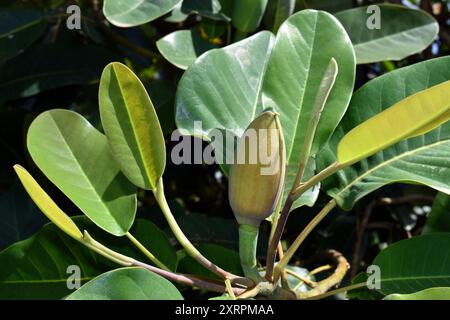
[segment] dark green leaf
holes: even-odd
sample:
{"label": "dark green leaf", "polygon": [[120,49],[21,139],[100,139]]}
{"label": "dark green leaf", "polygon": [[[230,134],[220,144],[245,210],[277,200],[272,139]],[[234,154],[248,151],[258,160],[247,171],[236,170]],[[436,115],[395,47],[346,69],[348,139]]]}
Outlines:
{"label": "dark green leaf", "polygon": [[81,84],[100,79],[102,68],[109,62],[115,60],[115,55],[108,51],[100,47],[92,46],[69,45],[62,44],[41,44],[9,61],[0,66],[0,106],[3,102],[15,99],[27,97],[52,89],[75,84]]}
{"label": "dark green leaf", "polygon": [[32,9],[13,9],[1,8],[0,29],[0,63],[1,63],[15,56],[28,47],[39,38],[41,37],[46,29],[47,23],[42,12]]}
{"label": "dark green leaf", "polygon": [[439,232],[450,232],[450,196],[446,194],[442,193],[438,193],[433,203],[432,209],[427,219],[427,221],[423,229],[422,234],[434,233]]}

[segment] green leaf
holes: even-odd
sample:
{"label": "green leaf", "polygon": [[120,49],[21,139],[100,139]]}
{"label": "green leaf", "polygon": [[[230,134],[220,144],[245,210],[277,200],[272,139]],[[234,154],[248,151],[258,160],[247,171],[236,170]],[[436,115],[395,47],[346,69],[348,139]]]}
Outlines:
{"label": "green leaf", "polygon": [[297,1],[295,12],[300,10],[313,8],[313,9],[326,11],[332,13],[354,7],[354,0],[335,0],[331,1],[327,0],[308,0],[306,1]]}
{"label": "green leaf", "polygon": [[[261,91],[262,80],[273,42],[273,36],[270,32],[262,31],[246,39],[223,48],[210,50],[204,54],[192,65],[185,72],[178,85],[176,99],[176,118],[177,126],[182,134],[199,136],[208,141],[215,141],[214,137],[209,135],[213,129],[232,130],[244,130],[249,124],[262,110],[261,106],[258,102]],[[194,121],[201,121],[201,128],[194,127]]]}
{"label": "green leaf", "polygon": [[34,120],[29,129],[27,137],[27,146],[33,160],[46,176],[67,196],[95,223],[101,228],[115,235],[120,236],[126,234],[133,223],[136,210],[136,189],[119,170],[111,154],[106,137],[98,131],[85,119],[80,115],[71,111],[56,109],[41,114]]}
{"label": "green leaf", "polygon": [[230,19],[222,10],[222,6],[220,0],[183,0],[182,2],[181,11],[187,15],[193,14],[197,14],[206,18],[214,20],[218,20],[229,21]]}
{"label": "green leaf", "polygon": [[[59,299],[72,292],[67,287],[67,280],[72,273],[65,272],[70,265],[80,266],[82,284],[92,279],[102,273],[118,266],[90,250],[65,234],[53,224],[47,224],[35,235],[28,239],[14,244],[0,253],[0,261],[2,268],[2,273],[0,277],[0,299]],[[148,220],[137,219],[130,232],[153,252],[156,257],[174,271],[176,267],[177,259],[175,250],[165,234]],[[146,257],[125,237],[118,238],[107,233],[97,227],[85,216],[77,216],[72,218],[80,230],[87,230],[97,240],[115,251],[145,262]]]}
{"label": "green leaf", "polygon": [[409,294],[392,294],[387,296],[382,300],[450,300],[450,287],[436,287],[427,289],[417,292]]}
{"label": "green leaf", "polygon": [[[336,60],[339,70],[338,74],[321,116],[312,145],[311,155],[315,154],[326,143],[345,112],[352,93],[355,74],[355,60],[353,50],[349,39],[344,29],[334,17],[328,13],[311,10],[305,10],[295,14],[283,23],[278,32],[272,54],[270,58],[264,80],[262,92],[262,100],[264,108],[272,108],[280,113],[280,118],[286,139],[287,170],[285,192],[290,190],[296,176],[308,126],[311,121],[313,107],[323,78],[332,58]],[[310,167],[304,179],[308,178],[312,175],[314,168],[310,160]],[[302,204],[306,203],[312,205],[315,201],[307,201],[300,199]],[[306,200],[315,200],[314,196]]]}
{"label": "green leaf", "polygon": [[337,157],[340,164],[345,165],[349,165],[368,157],[406,138],[419,135],[425,134],[449,120],[450,116],[450,102],[448,99],[448,93],[450,90],[450,81],[447,81],[416,93],[402,100],[365,121],[353,129],[344,136],[339,143],[337,149]]}
{"label": "green leaf", "polygon": [[[155,224],[148,220],[142,219],[137,219],[135,223],[131,229],[130,233],[137,238],[142,245],[155,255],[155,257],[159,260],[171,270],[175,271],[177,267],[178,261],[177,255],[174,247],[165,232],[158,228]],[[100,240],[97,236],[95,239]],[[110,243],[106,241],[102,243]],[[128,247],[132,244],[128,243]],[[120,249],[116,250],[120,252]]]}
{"label": "green leaf", "polygon": [[379,267],[381,276],[379,291],[386,295],[395,293],[404,294],[411,293],[433,287],[443,287],[450,286],[450,264],[448,264],[448,260],[450,253],[447,249],[450,245],[450,234],[444,233],[439,233],[420,236],[400,241],[391,245],[379,253],[372,264]]}
{"label": "green leaf", "polygon": [[[423,136],[410,138],[402,141],[388,148],[341,171],[324,182],[324,187],[343,209],[349,210],[360,199],[369,193],[387,184],[398,182],[408,182],[424,184],[446,193],[450,193],[448,177],[450,173],[450,159],[448,155],[450,148],[450,125],[448,122]],[[343,136],[348,132],[361,123],[407,97],[450,79],[450,57],[444,57],[427,61],[396,70],[370,81],[355,93],[345,116],[333,135],[327,148],[319,155],[318,166],[321,170],[337,160],[336,147]]]}
{"label": "green leaf", "polygon": [[164,57],[164,58],[177,67],[184,70],[194,63],[198,56],[211,49],[216,48],[216,46],[203,39],[195,30],[178,30],[167,35],[156,42],[157,48]]}
{"label": "green leaf", "polygon": [[171,11],[182,0],[131,0],[125,1],[105,0],[103,6],[103,12],[108,21],[119,27],[131,27],[141,25],[156,19]]}
{"label": "green leaf", "polygon": [[103,127],[114,157],[124,174],[138,187],[149,190],[154,190],[164,171],[166,158],[165,142],[155,109],[143,85],[137,76],[124,65],[116,62],[106,66],[101,77],[99,95],[100,113]]}
{"label": "green leaf", "polygon": [[92,280],[84,285],[65,299],[69,300],[183,300],[183,297],[173,284],[159,275],[145,269],[131,267],[129,268],[122,268],[105,273]]}
{"label": "green leaf", "polygon": [[15,165],[14,168],[18,176],[24,187],[32,199],[42,212],[56,225],[67,234],[76,240],[80,241],[83,237],[81,232],[69,216],[59,208],[55,202],[50,197],[39,185],[36,181],[24,168],[19,165]]}
{"label": "green leaf", "polygon": [[234,2],[233,12],[232,19],[233,26],[240,31],[247,33],[256,31],[261,21],[267,6],[268,0],[240,0]]}
{"label": "green leaf", "polygon": [[[384,295],[383,295],[375,289],[369,289],[366,284],[360,288],[348,291],[346,296],[350,299],[363,300],[378,300],[382,299]],[[365,272],[360,272],[362,273],[357,274],[353,280],[351,281],[352,285],[363,283],[367,284],[368,276]]]}
{"label": "green leaf", "polygon": [[446,194],[442,193],[438,193],[433,203],[432,209],[428,217],[425,225],[422,231],[422,234],[425,234],[441,232],[450,232],[450,196]]}
{"label": "green leaf", "polygon": [[0,20],[0,63],[1,63],[15,56],[28,47],[44,34],[47,24],[41,11],[30,9],[16,9],[2,8],[2,17]]}
{"label": "green leaf", "polygon": [[49,90],[69,85],[82,84],[99,79],[103,67],[111,61],[115,60],[115,55],[103,48],[96,46],[67,45],[62,43],[56,44],[40,44],[12,59],[0,66],[0,105],[6,101],[28,97]]}
{"label": "green leaf", "polygon": [[99,274],[109,269],[112,265],[107,266],[103,260],[96,260],[101,258],[82,245],[65,234],[53,224],[49,224],[31,238],[14,244],[0,253],[0,263],[2,272],[0,274],[0,299],[60,299],[71,292],[67,286],[67,280],[70,275],[67,271],[68,266],[79,266],[81,271],[80,278],[81,283],[88,281]]}
{"label": "green leaf", "polygon": [[264,24],[268,27],[274,32],[276,33],[283,22],[294,12],[296,1],[294,0],[269,0],[267,9],[265,15],[264,20]]}
{"label": "green leaf", "polygon": [[15,182],[9,189],[0,196],[0,251],[13,243],[24,239],[32,235],[38,231],[46,221],[45,217],[41,214],[39,209],[34,204],[19,182]]}
{"label": "green leaf", "polygon": [[[409,8],[402,6],[387,4],[380,4],[376,6],[380,9],[380,15],[376,16],[373,12],[367,13],[367,7],[360,7],[336,13],[337,19],[341,22],[347,31],[354,46],[356,58],[358,64],[369,63],[386,60],[400,60],[408,56],[422,51],[429,46],[437,35],[439,30],[439,25],[433,17],[424,11]],[[378,19],[379,24],[379,28],[368,28],[367,25],[371,25],[373,19]]]}

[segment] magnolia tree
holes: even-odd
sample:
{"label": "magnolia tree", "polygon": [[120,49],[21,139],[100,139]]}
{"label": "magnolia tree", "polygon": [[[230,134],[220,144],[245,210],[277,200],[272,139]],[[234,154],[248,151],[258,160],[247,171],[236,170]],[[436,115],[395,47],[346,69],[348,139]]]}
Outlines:
{"label": "magnolia tree", "polygon": [[[183,21],[193,15],[216,26],[177,30],[159,39],[155,46],[167,62],[184,71],[176,87],[175,114],[176,131],[164,132],[157,105],[151,101],[152,91],[128,65],[115,61],[105,65],[99,81],[98,102],[100,125],[94,125],[79,113],[72,110],[53,109],[42,112],[31,122],[26,134],[26,146],[33,164],[14,166],[14,170],[32,200],[51,222],[32,238],[12,245],[0,253],[0,295],[80,299],[183,299],[183,291],[191,287],[214,294],[215,299],[318,299],[342,293],[350,298],[425,299],[450,297],[450,268],[447,261],[450,233],[446,194],[450,194],[450,83],[450,57],[443,56],[395,69],[371,80],[355,91],[357,65],[400,60],[424,50],[433,42],[439,31],[439,25],[428,12],[403,6],[384,4],[335,12],[296,7],[294,1],[210,1],[211,6],[197,7],[194,1],[120,1],[104,0],[102,12],[108,23],[120,28],[143,26],[154,20]],[[295,263],[297,255],[304,250],[305,240],[324,218],[351,210],[360,199],[386,185],[399,182],[426,186],[441,192],[421,234],[393,243],[379,253],[366,271],[356,275],[346,257],[334,247],[328,247],[314,255],[316,267]],[[195,163],[216,164],[228,181],[228,201],[237,223],[239,238],[239,265],[233,267],[195,245],[180,225],[172,202],[166,200],[164,172],[169,163],[173,165],[183,164],[186,170]],[[177,255],[173,243],[152,221],[136,218],[138,199],[146,192],[151,192],[181,250]],[[63,210],[48,193],[39,171],[85,215],[77,216]],[[310,221],[293,237],[284,239],[284,231],[298,207]],[[224,25],[223,43],[208,37],[207,32]],[[189,259],[188,273],[178,268],[181,255]],[[392,204],[396,199],[384,198],[371,206]],[[260,230],[269,229],[268,236],[258,242]],[[170,153],[166,149],[166,137],[174,146]],[[34,164],[39,168],[34,179],[30,172]],[[221,225],[210,226],[212,234],[218,233]],[[351,275],[348,287],[339,284]],[[36,281],[49,284],[46,288],[38,288]],[[197,138],[209,143],[205,149]],[[76,9],[69,16],[76,21]]]}

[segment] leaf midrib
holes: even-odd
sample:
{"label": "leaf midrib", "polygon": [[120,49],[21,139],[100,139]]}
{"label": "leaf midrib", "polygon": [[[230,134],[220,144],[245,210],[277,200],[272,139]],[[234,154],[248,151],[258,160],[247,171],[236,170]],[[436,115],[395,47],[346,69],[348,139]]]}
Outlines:
{"label": "leaf midrib", "polygon": [[[146,182],[147,179],[150,184],[152,188],[156,187],[154,186],[151,178],[151,174],[148,170],[146,163],[146,160],[143,154],[140,139],[138,139],[138,135],[136,134],[136,130],[133,118],[131,115],[130,111],[127,104],[123,88],[116,71],[114,67],[113,66],[114,75],[115,79],[117,82],[120,92],[122,100],[125,106],[125,108],[132,130],[133,135],[137,145],[141,162],[142,162],[146,177],[144,177],[144,184],[145,186]],[[131,147],[130,150],[132,153],[133,158],[134,156]],[[142,85],[140,88],[145,90]],[[140,170],[140,166],[138,165],[139,170]],[[119,125],[120,127],[120,123],[119,121]],[[113,107],[115,110],[114,106]],[[126,142],[126,137],[125,140]]]}

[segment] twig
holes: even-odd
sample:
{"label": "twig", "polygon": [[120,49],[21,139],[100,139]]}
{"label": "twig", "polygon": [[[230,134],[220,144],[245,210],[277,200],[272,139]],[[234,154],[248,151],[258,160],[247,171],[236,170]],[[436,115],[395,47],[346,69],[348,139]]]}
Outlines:
{"label": "twig", "polygon": [[310,287],[313,288],[317,286],[317,283],[314,281],[300,275],[293,271],[289,269],[285,269],[284,271],[288,274],[291,275],[304,283]]}
{"label": "twig", "polygon": [[346,259],[342,254],[335,250],[328,250],[319,255],[326,259],[331,259],[336,266],[334,273],[327,278],[317,283],[316,287],[306,292],[300,292],[296,293],[298,298],[301,299],[309,298],[323,294],[333,287],[338,285],[341,282],[349,268],[349,265]]}

